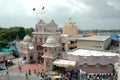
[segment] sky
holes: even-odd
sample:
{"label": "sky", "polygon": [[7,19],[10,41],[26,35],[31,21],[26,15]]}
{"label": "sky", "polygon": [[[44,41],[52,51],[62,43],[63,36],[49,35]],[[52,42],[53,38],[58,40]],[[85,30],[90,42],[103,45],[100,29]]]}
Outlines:
{"label": "sky", "polygon": [[[54,20],[57,25],[58,23],[58,27],[62,27],[66,24],[64,23],[69,23],[69,18],[73,19],[72,20],[72,22],[76,23],[78,29],[84,30],[101,29],[108,29],[106,30],[113,29],[120,29],[120,0],[0,0],[0,26],[2,27],[6,27],[21,26],[27,28],[31,27],[35,28],[35,24],[41,19],[45,20],[46,23],[48,23],[52,20]],[[42,9],[44,5],[44,9],[42,11]],[[33,11],[33,8],[35,8],[35,11]]]}

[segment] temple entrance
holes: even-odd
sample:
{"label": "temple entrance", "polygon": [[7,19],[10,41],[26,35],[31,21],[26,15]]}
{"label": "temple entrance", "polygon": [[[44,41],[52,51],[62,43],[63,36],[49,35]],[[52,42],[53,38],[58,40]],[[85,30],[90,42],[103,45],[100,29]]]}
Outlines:
{"label": "temple entrance", "polygon": [[43,54],[44,53],[38,53],[38,63],[42,63],[41,64],[44,62],[44,58],[42,58]]}
{"label": "temple entrance", "polygon": [[30,56],[30,63],[34,63],[34,61],[33,56]]}
{"label": "temple entrance", "polygon": [[26,60],[26,57],[23,57],[23,60]]}
{"label": "temple entrance", "polygon": [[62,51],[65,51],[65,43],[62,43]]}

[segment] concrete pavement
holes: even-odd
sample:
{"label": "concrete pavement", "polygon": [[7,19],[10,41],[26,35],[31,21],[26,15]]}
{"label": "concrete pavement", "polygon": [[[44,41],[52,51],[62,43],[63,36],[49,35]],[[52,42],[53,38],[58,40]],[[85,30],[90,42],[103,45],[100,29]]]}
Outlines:
{"label": "concrete pavement", "polygon": [[20,72],[18,65],[18,61],[22,59],[20,58],[15,59],[13,61],[14,65],[9,67],[8,69],[9,71],[9,79],[8,79],[8,75],[6,74],[7,72],[7,70],[0,71],[0,80],[22,80],[26,80],[25,72],[26,73],[27,71],[27,74],[30,68],[32,75],[29,75],[29,79],[28,80],[40,80],[41,77],[39,76],[38,78],[35,73],[34,75],[34,71],[35,69],[37,73],[37,71],[41,72],[44,66],[42,65],[44,64],[27,64],[21,65],[21,69],[22,67],[21,71],[23,72]]}
{"label": "concrete pavement", "polygon": [[[27,80],[25,74],[26,73],[14,72],[9,72],[9,76],[5,73],[7,72],[5,69],[4,71],[0,71],[0,80],[23,80]],[[38,78],[36,75],[32,74],[33,75],[28,75],[28,80],[35,80],[40,80],[41,77],[39,76]],[[7,78],[9,77],[9,79]]]}
{"label": "concrete pavement", "polygon": [[[0,75],[0,80],[22,80],[27,80],[25,76],[24,74],[24,76],[18,75],[9,75],[9,79],[8,78],[8,76],[6,75]],[[28,80],[41,80],[39,79],[41,78],[34,75],[30,75],[29,77],[28,75]]]}

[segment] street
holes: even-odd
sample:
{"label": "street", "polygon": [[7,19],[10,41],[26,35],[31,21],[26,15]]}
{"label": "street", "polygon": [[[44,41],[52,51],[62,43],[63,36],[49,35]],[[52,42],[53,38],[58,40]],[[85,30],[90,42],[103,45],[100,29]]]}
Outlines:
{"label": "street", "polygon": [[[8,74],[7,76],[6,71],[0,71],[0,80],[23,80],[27,80],[25,74],[24,73],[14,72],[9,72],[9,79],[8,78]],[[28,80],[40,80],[40,77],[38,77],[35,75],[29,75],[28,78]]]}

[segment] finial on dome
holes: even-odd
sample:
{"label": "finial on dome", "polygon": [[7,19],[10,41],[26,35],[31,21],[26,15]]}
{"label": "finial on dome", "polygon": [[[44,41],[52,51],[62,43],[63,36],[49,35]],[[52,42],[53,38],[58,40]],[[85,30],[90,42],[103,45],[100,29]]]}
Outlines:
{"label": "finial on dome", "polygon": [[72,22],[72,20],[70,16],[69,20],[71,24]]}

